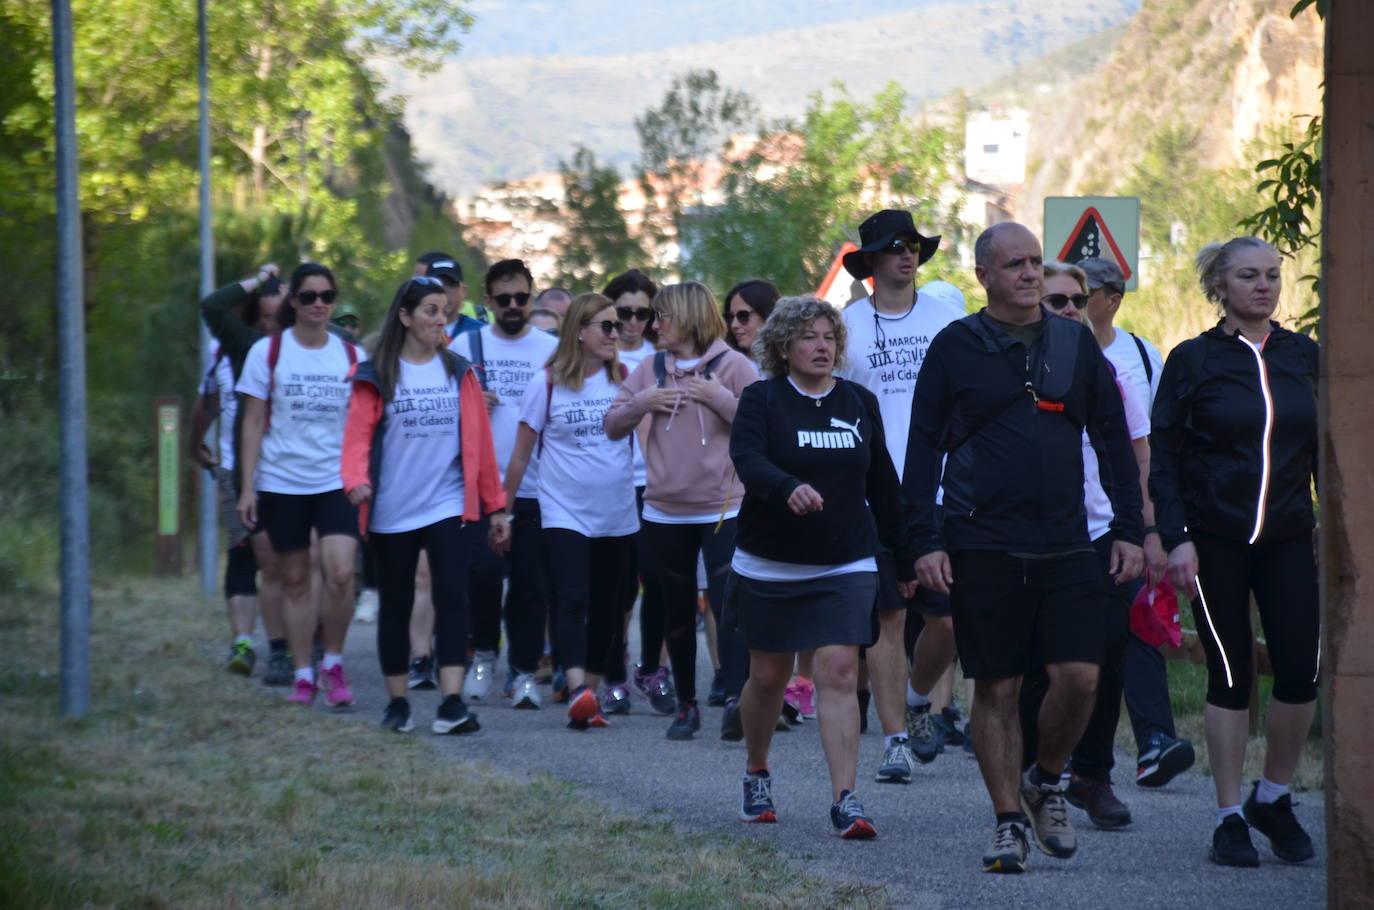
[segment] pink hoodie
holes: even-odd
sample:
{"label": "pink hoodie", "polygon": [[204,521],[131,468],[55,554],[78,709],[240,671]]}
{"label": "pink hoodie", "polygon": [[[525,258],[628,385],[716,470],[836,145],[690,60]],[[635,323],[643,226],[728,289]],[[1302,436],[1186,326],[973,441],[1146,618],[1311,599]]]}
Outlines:
{"label": "pink hoodie", "polygon": [[[645,448],[647,475],[645,500],[663,512],[684,515],[719,513],[725,508],[738,509],[744,486],[735,475],[729,453],[730,430],[742,389],[759,379],[752,362],[719,339],[712,343],[690,371],[679,368],[673,353],[666,353],[665,389],[682,391],[673,414],[652,413]],[[648,400],[657,385],[653,355],[646,357],[626,379],[606,415],[603,426],[610,437],[620,438],[630,434],[649,412]],[[724,351],[710,378],[720,384],[705,402],[692,401],[686,390],[710,360]]]}

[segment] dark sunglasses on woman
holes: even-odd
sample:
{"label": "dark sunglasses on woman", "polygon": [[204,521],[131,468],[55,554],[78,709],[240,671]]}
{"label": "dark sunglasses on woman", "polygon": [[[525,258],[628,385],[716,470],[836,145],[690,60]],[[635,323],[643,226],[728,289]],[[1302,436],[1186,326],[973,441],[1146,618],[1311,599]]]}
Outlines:
{"label": "dark sunglasses on woman", "polygon": [[651,321],[654,316],[654,311],[648,307],[634,308],[626,306],[616,307],[616,314],[621,322],[627,322],[633,319],[646,323]]}
{"label": "dark sunglasses on woman", "polygon": [[748,323],[754,315],[754,311],[750,309],[744,309],[733,312],[727,312],[726,317],[727,324],[734,322],[744,325]]}
{"label": "dark sunglasses on woman", "polygon": [[1043,296],[1041,302],[1057,311],[1064,310],[1071,302],[1076,309],[1084,309],[1088,300],[1088,295],[1082,294],[1067,295],[1060,293],[1054,293]]}
{"label": "dark sunglasses on woman", "polygon": [[309,306],[314,304],[318,299],[326,304],[331,304],[336,300],[337,292],[334,288],[318,292],[313,290],[302,290],[296,293],[296,298],[300,304]]}
{"label": "dark sunglasses on woman", "polygon": [[594,324],[599,327],[602,332],[606,337],[610,337],[620,330],[621,324],[618,322],[608,320],[604,320]]}

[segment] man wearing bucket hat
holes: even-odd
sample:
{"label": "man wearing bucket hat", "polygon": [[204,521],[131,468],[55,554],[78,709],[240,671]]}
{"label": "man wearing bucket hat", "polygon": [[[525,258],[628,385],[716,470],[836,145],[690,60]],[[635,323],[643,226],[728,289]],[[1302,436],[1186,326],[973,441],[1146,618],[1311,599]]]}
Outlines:
{"label": "man wearing bucket hat", "polygon": [[[873,279],[873,294],[846,307],[843,316],[849,336],[850,365],[844,376],[870,389],[878,398],[889,451],[900,475],[905,458],[913,394],[917,375],[931,339],[949,323],[965,316],[962,294],[941,282],[943,293],[917,291],[916,270],[938,250],[940,237],[919,234],[909,211],[883,210],[867,218],[859,227],[861,246],[843,258],[845,268],[856,280]],[[910,783],[916,759],[927,764],[941,751],[946,737],[936,718],[943,720],[938,707],[932,712],[930,694],[946,669],[952,665],[955,651],[948,596],[921,588],[910,601],[900,596],[890,554],[880,554],[880,634],[875,644],[867,649],[867,666],[877,712],[885,738],[884,755],[875,775],[877,782]],[[910,608],[926,623],[915,644],[912,674],[908,680],[905,627]],[[903,691],[907,708],[903,713]]]}

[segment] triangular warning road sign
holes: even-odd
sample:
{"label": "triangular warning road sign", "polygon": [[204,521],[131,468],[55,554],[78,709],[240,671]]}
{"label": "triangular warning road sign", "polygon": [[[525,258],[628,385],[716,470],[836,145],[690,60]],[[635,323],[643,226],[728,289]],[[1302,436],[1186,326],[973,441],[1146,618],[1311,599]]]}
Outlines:
{"label": "triangular warning road sign", "polygon": [[1095,207],[1090,206],[1085,209],[1075,227],[1069,232],[1067,241],[1057,257],[1061,262],[1072,263],[1084,258],[1093,257],[1109,259],[1116,262],[1126,279],[1132,278],[1132,270],[1129,262],[1120,250],[1107,225],[1106,220]]}
{"label": "triangular warning road sign", "polygon": [[872,278],[857,283],[843,268],[843,256],[858,249],[852,242],[847,242],[841,247],[817,290],[816,295],[822,299],[841,309],[854,301],[872,293]]}

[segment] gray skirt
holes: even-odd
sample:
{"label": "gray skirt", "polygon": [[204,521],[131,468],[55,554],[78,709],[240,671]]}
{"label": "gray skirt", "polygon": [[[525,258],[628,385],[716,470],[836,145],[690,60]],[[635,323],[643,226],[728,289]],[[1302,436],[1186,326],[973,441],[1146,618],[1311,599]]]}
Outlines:
{"label": "gray skirt", "polygon": [[877,639],[879,619],[877,609],[878,579],[876,572],[856,572],[810,580],[781,582],[750,579],[731,571],[726,580],[723,622],[727,628],[737,628],[742,631],[748,649],[767,652],[792,652],[839,644],[869,646]]}

